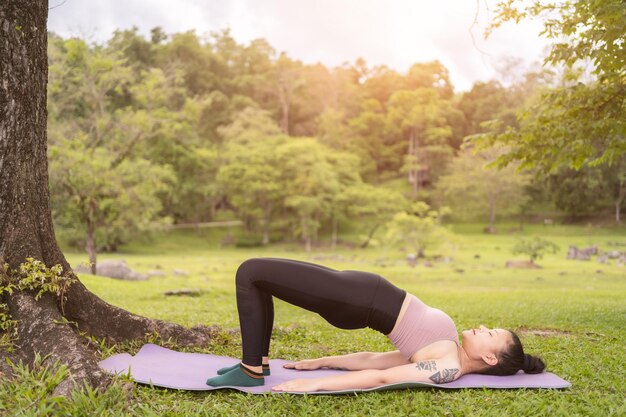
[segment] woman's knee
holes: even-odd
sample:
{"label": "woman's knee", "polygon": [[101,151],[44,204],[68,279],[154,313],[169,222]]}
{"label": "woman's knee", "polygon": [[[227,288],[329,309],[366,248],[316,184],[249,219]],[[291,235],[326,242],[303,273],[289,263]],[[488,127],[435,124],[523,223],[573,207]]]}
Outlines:
{"label": "woman's knee", "polygon": [[254,278],[258,270],[259,264],[261,260],[258,258],[250,258],[241,263],[238,268],[236,274],[236,283],[241,284],[245,282],[248,283]]}

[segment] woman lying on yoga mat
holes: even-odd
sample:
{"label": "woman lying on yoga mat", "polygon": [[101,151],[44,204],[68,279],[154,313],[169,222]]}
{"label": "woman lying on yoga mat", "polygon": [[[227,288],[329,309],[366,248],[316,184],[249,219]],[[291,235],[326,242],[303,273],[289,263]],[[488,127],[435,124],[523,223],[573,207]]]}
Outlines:
{"label": "woman lying on yoga mat", "polygon": [[264,376],[270,375],[269,362],[269,348],[274,316],[273,297],[317,313],[331,324],[342,329],[357,329],[369,327],[386,335],[399,350],[382,353],[365,352],[301,361],[285,365],[288,369],[309,370],[323,367],[338,368],[354,371],[343,375],[316,379],[297,379],[271,387],[276,391],[306,391],[366,388],[399,382],[426,382],[439,384],[453,381],[466,373],[477,373],[497,375],[511,375],[522,369],[528,373],[540,373],[546,366],[541,359],[524,353],[518,336],[509,330],[481,327],[462,331],[462,344],[459,344],[456,328],[451,318],[440,310],[427,306],[416,297],[398,288],[377,274],[353,270],[339,271],[319,265],[296,260],[273,258],[254,258],[241,263],[236,274],[236,295],[242,340],[243,359],[241,364],[218,370],[218,376],[206,380],[209,386],[256,386],[264,384]]}

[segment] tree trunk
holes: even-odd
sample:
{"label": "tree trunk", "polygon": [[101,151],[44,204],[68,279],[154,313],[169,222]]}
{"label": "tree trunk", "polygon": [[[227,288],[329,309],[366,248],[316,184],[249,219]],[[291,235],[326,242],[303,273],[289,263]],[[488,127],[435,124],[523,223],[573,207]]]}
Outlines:
{"label": "tree trunk", "polygon": [[616,222],[617,224],[621,224],[621,207],[622,203],[626,197],[626,180],[620,181],[618,197],[615,203],[616,210],[615,214]]}
{"label": "tree trunk", "polygon": [[368,236],[366,240],[361,244],[361,248],[367,248],[372,237],[373,237],[374,233],[379,226],[378,222],[377,224],[374,225],[368,234]]}
{"label": "tree trunk", "polygon": [[270,241],[269,236],[271,206],[269,206],[265,208],[265,210],[263,222],[263,233],[262,244],[264,245],[268,245]]}
{"label": "tree trunk", "polygon": [[304,241],[305,245],[305,251],[307,252],[311,252],[312,245],[311,244],[311,233],[310,235],[308,216],[301,216],[301,221],[302,237]]}
{"label": "tree trunk", "polygon": [[[59,264],[66,275],[76,278],[56,242],[49,203],[47,148],[47,111],[46,107],[47,61],[47,1],[5,0],[0,3],[0,225],[0,264],[7,263],[11,272],[29,257],[42,261],[48,267]],[[46,364],[58,361],[68,366],[70,377],[56,387],[55,394],[69,396],[72,389],[87,383],[94,387],[106,387],[110,379],[98,368],[96,354],[88,347],[88,341],[78,331],[114,342],[132,339],[144,339],[147,335],[157,331],[162,338],[170,337],[184,344],[205,344],[210,340],[214,329],[200,326],[190,329],[174,324],[137,316],[108,304],[90,292],[78,280],[67,289],[65,302],[48,292],[38,300],[28,291],[0,295],[0,302],[8,306],[11,317],[18,321],[16,342],[19,358],[31,364],[37,352],[45,359]]]}
{"label": "tree trunk", "polygon": [[495,195],[491,190],[487,190],[487,196],[489,207],[489,224],[485,230],[489,233],[495,233],[495,228],[496,210],[497,199]]}
{"label": "tree trunk", "polygon": [[414,128],[412,128],[410,132],[409,141],[409,159],[410,163],[409,168],[409,181],[411,185],[411,194],[413,199],[416,199],[418,194],[420,183],[420,174],[418,156],[418,149],[417,136]]}
{"label": "tree trunk", "polygon": [[290,91],[291,89],[284,73],[280,73],[278,77],[278,92],[279,100],[281,105],[282,113],[281,122],[280,126],[282,131],[287,135],[289,135],[289,122],[290,96]]}
{"label": "tree trunk", "polygon": [[419,140],[418,136],[414,131],[413,135],[414,139],[414,143],[413,147],[415,164],[415,180],[413,194],[414,192],[414,198],[417,198],[418,193],[421,186],[421,180],[422,182],[421,174],[421,170],[419,156]]}
{"label": "tree trunk", "polygon": [[95,241],[95,228],[93,222],[88,220],[87,223],[86,237],[85,244],[85,248],[88,254],[91,273],[92,275],[96,275],[97,271],[96,265],[97,259],[97,253]]}
{"label": "tree trunk", "polygon": [[331,249],[334,250],[336,249],[337,240],[337,236],[338,222],[336,216],[333,216],[332,223],[332,232],[331,245]]}

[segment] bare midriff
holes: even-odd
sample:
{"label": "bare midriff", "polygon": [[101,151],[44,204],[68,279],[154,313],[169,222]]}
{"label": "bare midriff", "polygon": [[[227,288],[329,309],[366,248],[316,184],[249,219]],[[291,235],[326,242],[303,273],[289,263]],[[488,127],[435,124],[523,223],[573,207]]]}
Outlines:
{"label": "bare midriff", "polygon": [[416,298],[415,296],[407,292],[406,296],[403,301],[402,305],[394,326],[390,334],[394,332],[398,326],[405,314],[411,300],[411,298]]}

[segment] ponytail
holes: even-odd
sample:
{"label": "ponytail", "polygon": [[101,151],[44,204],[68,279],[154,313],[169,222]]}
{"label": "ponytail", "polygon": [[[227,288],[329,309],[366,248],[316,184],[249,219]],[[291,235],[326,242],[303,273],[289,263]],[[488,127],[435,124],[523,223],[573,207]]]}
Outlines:
{"label": "ponytail", "polygon": [[532,374],[540,373],[546,368],[545,362],[541,358],[527,354],[524,354],[524,361],[522,369],[525,373]]}

